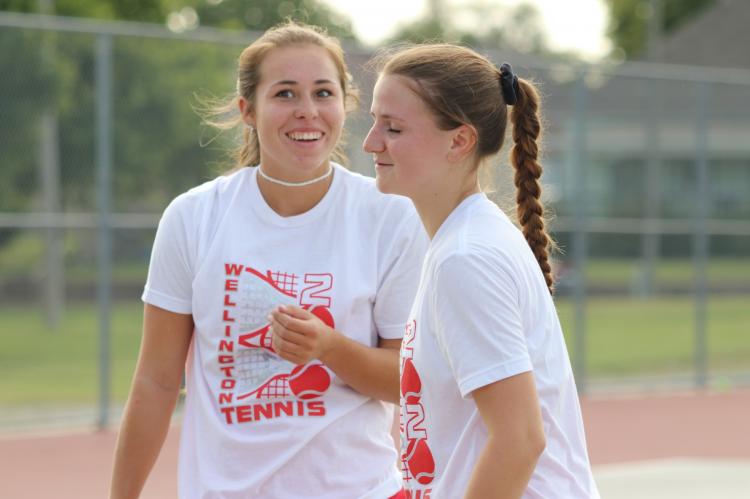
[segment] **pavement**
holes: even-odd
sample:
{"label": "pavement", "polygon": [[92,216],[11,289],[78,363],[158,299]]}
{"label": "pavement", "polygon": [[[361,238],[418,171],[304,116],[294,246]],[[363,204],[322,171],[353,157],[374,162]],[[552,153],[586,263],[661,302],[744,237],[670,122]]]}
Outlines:
{"label": "pavement", "polygon": [[750,499],[750,460],[695,459],[678,458],[628,463],[600,465],[594,467],[595,478],[602,498],[609,499],[746,499]]}

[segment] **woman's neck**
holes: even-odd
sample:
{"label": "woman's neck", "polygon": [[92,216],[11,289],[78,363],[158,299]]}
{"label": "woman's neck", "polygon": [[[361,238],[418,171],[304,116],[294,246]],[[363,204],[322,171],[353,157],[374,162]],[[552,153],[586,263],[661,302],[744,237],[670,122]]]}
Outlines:
{"label": "woman's neck", "polygon": [[437,191],[425,193],[417,198],[412,198],[412,200],[428,235],[432,239],[449,216],[461,203],[466,198],[481,191],[479,184],[475,175],[474,178],[455,189],[450,189],[443,192]]}
{"label": "woman's neck", "polygon": [[321,201],[328,191],[332,183],[335,172],[317,182],[303,186],[288,186],[280,185],[257,174],[257,183],[262,196],[269,207],[279,215],[283,217],[288,217],[302,214],[310,210],[314,207]]}

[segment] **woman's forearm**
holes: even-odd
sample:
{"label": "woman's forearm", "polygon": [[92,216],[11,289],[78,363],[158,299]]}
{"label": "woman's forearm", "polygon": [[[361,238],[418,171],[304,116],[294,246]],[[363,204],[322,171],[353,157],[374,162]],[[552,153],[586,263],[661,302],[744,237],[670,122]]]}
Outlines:
{"label": "woman's forearm", "polygon": [[502,442],[498,439],[490,436],[475,466],[464,499],[486,499],[490,498],[503,499],[516,499],[521,497],[527,486],[539,457],[544,449],[544,440],[532,437]]}
{"label": "woman's forearm", "polygon": [[146,378],[135,378],[116,444],[114,464],[110,493],[110,499],[129,499],[138,497],[157,458],[167,434],[171,418],[179,393],[179,387],[164,387]]}
{"label": "woman's forearm", "polygon": [[401,340],[381,340],[381,347],[369,347],[347,337],[339,332],[335,332],[337,336],[334,347],[319,359],[347,384],[355,390],[365,395],[378,399],[398,404],[399,400],[399,355],[398,348]]}
{"label": "woman's forearm", "polygon": [[546,441],[533,373],[529,371],[490,384],[473,391],[472,395],[488,432],[486,443],[474,467],[465,495],[467,499],[503,498],[520,498],[528,485],[540,455],[544,452]]}

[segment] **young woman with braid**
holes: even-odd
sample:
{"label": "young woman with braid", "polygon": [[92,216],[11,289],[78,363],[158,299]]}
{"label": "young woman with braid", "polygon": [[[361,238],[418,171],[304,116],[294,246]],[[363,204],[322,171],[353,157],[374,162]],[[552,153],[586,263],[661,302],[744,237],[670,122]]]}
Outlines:
{"label": "young woman with braid", "polygon": [[[374,121],[363,148],[374,155],[379,190],[410,197],[431,239],[401,349],[401,465],[406,493],[411,498],[598,498],[588,459],[580,409],[570,363],[552,298],[553,282],[548,253],[550,238],[545,232],[539,180],[542,170],[538,161],[540,128],[538,92],[530,82],[517,78],[506,63],[500,69],[470,49],[451,45],[412,46],[382,57],[371,110]],[[480,191],[478,167],[501,150],[509,112],[512,132],[511,162],[516,172],[518,230],[509,218]]]}

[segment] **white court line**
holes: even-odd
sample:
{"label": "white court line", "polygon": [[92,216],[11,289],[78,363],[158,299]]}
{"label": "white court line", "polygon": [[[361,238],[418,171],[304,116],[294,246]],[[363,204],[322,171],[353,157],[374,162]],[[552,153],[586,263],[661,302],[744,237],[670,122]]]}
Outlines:
{"label": "white court line", "polygon": [[594,466],[594,476],[603,499],[729,499],[750,499],[750,461],[746,460],[679,458]]}

